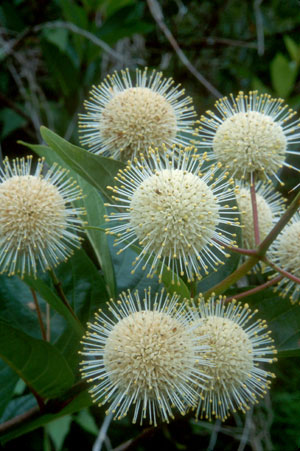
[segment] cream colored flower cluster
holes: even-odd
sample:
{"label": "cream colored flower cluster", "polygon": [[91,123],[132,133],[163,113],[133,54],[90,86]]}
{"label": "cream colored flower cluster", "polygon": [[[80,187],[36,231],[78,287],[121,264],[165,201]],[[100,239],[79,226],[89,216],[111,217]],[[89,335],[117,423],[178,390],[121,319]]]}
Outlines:
{"label": "cream colored flower cluster", "polygon": [[[254,251],[270,232],[284,212],[284,199],[272,189],[271,180],[281,182],[278,172],[283,166],[296,169],[286,162],[286,156],[295,152],[290,145],[300,142],[300,122],[282,100],[254,92],[217,100],[215,112],[209,111],[201,117],[197,128],[191,98],[185,96],[185,91],[157,71],[137,70],[134,84],[128,70],[108,76],[100,86],[93,88],[79,121],[82,144],[94,153],[126,162],[125,168],[119,171],[112,186],[107,187],[111,199],[105,219],[110,224],[105,233],[114,236],[118,254],[133,246],[138,252],[131,273],[141,266],[150,278],[156,276],[163,283],[165,270],[171,271],[173,285],[183,278],[189,285],[223,266],[231,249],[237,246],[237,236],[242,229],[242,251]],[[254,313],[248,305],[213,297],[205,301],[201,294],[197,300],[182,300],[176,295],[169,295],[162,291],[153,295],[149,287],[142,298],[138,292],[121,293],[117,301],[109,302],[108,313],[98,311],[83,340],[81,371],[84,378],[92,385],[91,392],[94,402],[109,403],[108,411],[116,418],[123,418],[132,408],[133,422],[147,420],[156,426],[158,418],[167,422],[179,411],[182,415],[194,410],[197,418],[218,418],[225,421],[230,412],[245,411],[265,395],[273,375],[261,365],[275,361],[276,352],[264,320],[253,320]],[[83,209],[71,205],[83,195],[76,183],[68,179],[65,170],[54,166],[44,175],[43,161],[39,160],[33,172],[31,158],[3,162],[5,167],[0,170],[0,271],[13,275],[37,274],[39,268],[44,271],[67,259],[80,244]],[[300,287],[296,279],[300,277],[300,216],[296,215],[274,243],[270,251],[270,258],[285,271],[278,287],[281,293],[289,294],[293,302],[299,301]]]}
{"label": "cream colored flower cluster", "polygon": [[109,403],[107,413],[112,413],[115,419],[124,418],[131,407],[134,424],[139,418],[141,425],[146,417],[151,424],[156,426],[158,418],[167,422],[177,413],[185,414],[194,411],[197,418],[210,419],[214,417],[225,420],[232,411],[240,410],[244,412],[266,394],[273,374],[261,367],[263,362],[274,363],[276,351],[264,320],[252,320],[257,311],[252,312],[247,304],[243,305],[234,301],[226,304],[226,299],[213,297],[206,302],[200,295],[196,303],[182,300],[176,295],[169,296],[162,291],[152,296],[149,288],[141,299],[138,292],[122,293],[117,302],[111,301],[108,305],[109,314],[100,311],[96,313],[94,322],[88,324],[88,330],[82,342],[83,346],[81,368],[82,375],[92,386],[90,390],[93,400],[101,405]]}

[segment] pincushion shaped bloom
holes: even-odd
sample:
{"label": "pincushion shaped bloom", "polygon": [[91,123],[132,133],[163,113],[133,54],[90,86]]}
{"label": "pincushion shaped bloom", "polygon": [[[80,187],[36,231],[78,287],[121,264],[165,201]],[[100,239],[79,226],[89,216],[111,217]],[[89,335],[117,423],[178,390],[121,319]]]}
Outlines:
{"label": "pincushion shaped bloom", "polygon": [[186,275],[189,281],[201,278],[201,272],[207,274],[209,269],[218,266],[228,254],[224,250],[223,244],[233,246],[235,234],[227,227],[237,224],[236,212],[227,203],[235,197],[231,186],[232,181],[227,181],[223,172],[213,165],[202,174],[201,169],[204,161],[190,149],[178,150],[168,153],[150,152],[145,159],[141,156],[127,166],[125,170],[120,170],[116,178],[119,186],[107,187],[114,192],[112,197],[115,202],[111,207],[119,209],[107,216],[106,220],[118,224],[107,229],[107,233],[116,236],[115,245],[123,244],[120,253],[133,244],[140,244],[141,251],[133,264],[137,267],[143,260],[143,269],[148,268],[149,277],[158,272],[160,280],[164,269],[160,262],[173,271],[173,283],[176,275]]}
{"label": "pincushion shaped bloom", "polygon": [[200,146],[211,148],[216,159],[222,163],[232,176],[240,179],[244,178],[252,183],[252,176],[256,175],[256,179],[268,179],[273,176],[281,183],[277,172],[284,166],[298,170],[286,162],[287,155],[292,154],[300,155],[299,151],[293,151],[289,146],[300,143],[300,121],[295,117],[296,113],[287,107],[282,99],[273,99],[269,94],[258,94],[256,90],[247,94],[241,92],[235,97],[231,95],[217,101],[215,105],[217,112],[208,111],[200,119],[197,131],[201,141]]}
{"label": "pincushion shaped bloom", "polygon": [[194,334],[183,302],[178,304],[179,296],[174,294],[170,296],[162,291],[153,295],[149,288],[141,299],[138,292],[121,293],[117,302],[110,300],[108,315],[100,310],[96,313],[94,322],[88,324],[88,330],[82,341],[83,350],[79,353],[85,357],[81,364],[82,375],[92,386],[90,392],[94,402],[100,401],[99,405],[109,403],[108,413],[113,413],[116,420],[126,416],[132,406],[134,424],[139,417],[141,425],[145,419],[156,426],[158,417],[167,422],[173,417],[173,408],[184,414],[189,407],[196,405],[198,396],[195,387],[202,387],[207,378],[201,369],[210,363],[200,357],[209,350],[207,346],[202,346],[203,338]]}
{"label": "pincushion shaped bloom", "polygon": [[[270,259],[281,268],[300,279],[300,214],[296,213],[292,218],[288,225],[286,225],[279,236],[270,248]],[[284,296],[289,295],[292,303],[300,303],[300,284],[286,277],[284,277],[279,283],[275,291],[279,290],[279,295]]]}
{"label": "pincushion shaped bloom", "polygon": [[257,313],[257,309],[252,312],[247,304],[243,304],[233,301],[226,304],[226,298],[211,298],[207,301],[200,295],[194,307],[192,316],[195,322],[194,314],[198,315],[199,326],[195,331],[196,336],[204,337],[203,343],[207,344],[210,348],[206,356],[213,364],[202,368],[203,372],[210,377],[204,389],[201,387],[199,391],[200,400],[196,409],[196,418],[203,418],[210,419],[215,417],[224,421],[230,413],[239,410],[245,413],[252,405],[258,402],[260,398],[264,397],[270,385],[271,378],[275,377],[273,373],[265,370],[261,364],[272,363],[278,359],[273,356],[277,353],[264,320],[253,320],[253,316]]}
{"label": "pincushion shaped bloom", "polygon": [[0,273],[6,272],[10,275],[19,274],[23,276],[27,274],[35,275],[39,266],[44,271],[67,259],[73,253],[73,249],[80,246],[81,239],[78,235],[78,231],[81,227],[82,222],[77,216],[84,213],[83,209],[71,207],[71,202],[82,197],[81,191],[78,185],[67,177],[67,171],[54,165],[49,170],[44,177],[42,174],[43,160],[38,161],[33,176],[31,174],[32,157],[11,160],[4,160],[4,167],[0,169]]}
{"label": "pincushion shaped bloom", "polygon": [[[282,196],[274,191],[271,185],[259,182],[256,187],[256,198],[258,217],[259,231],[260,241],[263,241],[284,212],[284,208],[285,202]],[[250,189],[249,185],[241,184],[240,188],[236,191],[236,195],[238,207],[241,214],[241,218],[243,242],[243,247],[247,249],[254,249],[256,246],[254,234],[254,230],[252,206]]]}
{"label": "pincushion shaped bloom", "polygon": [[132,80],[128,70],[108,76],[98,87],[94,87],[90,93],[90,99],[84,103],[86,114],[80,114],[79,126],[81,135],[81,143],[94,153],[101,154],[125,161],[132,159],[140,153],[148,150],[149,146],[160,147],[163,143],[169,146],[173,144],[188,145],[194,133],[193,127],[195,114],[191,98],[185,96],[185,91],[179,86],[174,86],[174,81],[163,77],[162,73],[154,71],[149,75],[147,68],[142,71],[137,69],[135,84]]}

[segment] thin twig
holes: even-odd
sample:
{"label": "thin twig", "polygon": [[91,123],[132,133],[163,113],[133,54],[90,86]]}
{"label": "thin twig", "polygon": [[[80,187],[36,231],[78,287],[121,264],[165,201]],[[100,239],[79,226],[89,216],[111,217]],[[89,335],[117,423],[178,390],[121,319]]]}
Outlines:
{"label": "thin twig", "polygon": [[112,57],[125,63],[126,61],[123,55],[117,52],[110,47],[107,43],[100,39],[96,36],[88,31],[78,27],[74,24],[69,22],[59,21],[55,21],[51,22],[46,22],[35,26],[33,29],[34,32],[38,32],[46,28],[52,28],[50,29],[61,28],[66,29],[74,33],[82,36],[89,40],[94,44],[110,55]]}
{"label": "thin twig", "polygon": [[214,427],[211,434],[209,444],[207,450],[208,451],[213,451],[215,447],[217,441],[218,435],[221,429],[221,422],[218,418],[215,422]]}
{"label": "thin twig", "polygon": [[104,443],[107,436],[107,431],[109,427],[112,420],[114,414],[111,411],[105,418],[99,431],[99,433],[95,442],[93,446],[92,451],[101,451],[103,443]]}
{"label": "thin twig", "polygon": [[19,424],[23,424],[26,421],[34,419],[34,418],[40,414],[40,410],[38,406],[36,406],[26,412],[15,417],[1,424],[0,425],[0,433],[3,433],[19,425]]}
{"label": "thin twig", "polygon": [[235,253],[242,254],[240,255],[252,256],[257,254],[257,251],[254,249],[246,249],[228,245],[219,241],[218,239],[212,238],[212,240],[216,242],[218,244]]}
{"label": "thin twig", "polygon": [[264,36],[263,21],[263,17],[261,11],[260,6],[263,0],[255,0],[254,3],[254,8],[256,25],[257,39],[257,43],[258,55],[261,55],[260,56],[264,54]]}
{"label": "thin twig", "polygon": [[267,282],[256,287],[243,292],[226,298],[226,302],[228,302],[234,299],[236,300],[241,299],[256,293],[263,290],[264,289],[276,284],[284,277],[281,276],[277,276],[277,277]]}
{"label": "thin twig", "polygon": [[240,47],[251,48],[255,49],[257,48],[257,44],[253,42],[248,42],[240,40],[236,40],[211,36],[208,37],[204,37],[199,39],[199,40],[208,44],[209,45],[221,44],[224,45]]}
{"label": "thin twig", "polygon": [[191,63],[179,46],[176,40],[164,22],[164,18],[162,10],[157,0],[147,0],[148,6],[151,13],[154,19],[175,51],[178,57],[181,61],[186,67],[208,91],[212,93],[216,97],[222,97],[222,95]]}
{"label": "thin twig", "polygon": [[113,451],[128,451],[137,449],[137,446],[146,439],[147,439],[155,433],[159,428],[150,427],[145,429],[135,438],[127,441],[115,448],[114,449]]}
{"label": "thin twig", "polygon": [[30,287],[31,292],[33,297],[34,302],[37,315],[43,340],[47,341],[47,336],[41,313],[37,297],[34,289]]}
{"label": "thin twig", "polygon": [[265,257],[261,259],[263,260],[263,261],[274,269],[278,272],[284,276],[288,278],[294,282],[300,284],[300,278],[297,277],[287,271],[284,270],[272,262],[266,257]]}
{"label": "thin twig", "polygon": [[50,318],[50,306],[47,302],[46,304],[46,333],[47,341],[50,342],[51,335]]}
{"label": "thin twig", "polygon": [[238,268],[234,272],[228,276],[222,281],[217,284],[206,292],[204,294],[207,299],[213,293],[217,295],[221,294],[228,288],[235,283],[244,276],[257,264],[259,260],[263,260],[265,254],[272,243],[280,233],[296,212],[299,208],[300,204],[300,191],[295,197],[281,218],[276,224],[259,246],[256,254],[250,257]]}
{"label": "thin twig", "polygon": [[0,92],[0,100],[19,115],[28,121],[31,122],[31,118],[17,105],[10,99],[5,96]]}
{"label": "thin twig", "polygon": [[243,451],[248,441],[249,436],[251,427],[253,411],[253,409],[252,409],[246,413],[245,423],[242,435],[238,449],[238,451]]}
{"label": "thin twig", "polygon": [[65,306],[66,306],[75,319],[80,323],[80,321],[68,301],[64,293],[61,283],[57,278],[53,269],[49,269],[51,270],[49,271],[53,282],[55,290]]}
{"label": "thin twig", "polygon": [[253,221],[254,232],[255,242],[256,246],[258,246],[260,242],[259,223],[257,205],[256,193],[255,182],[255,177],[253,173],[250,186],[251,200],[252,207]]}

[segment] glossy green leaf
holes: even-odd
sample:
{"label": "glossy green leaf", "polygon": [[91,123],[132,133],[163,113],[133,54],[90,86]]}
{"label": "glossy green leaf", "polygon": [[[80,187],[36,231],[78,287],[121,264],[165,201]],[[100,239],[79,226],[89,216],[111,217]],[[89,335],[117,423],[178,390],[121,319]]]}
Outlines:
{"label": "glossy green leaf", "polygon": [[46,143],[62,158],[64,162],[96,188],[108,199],[111,200],[107,185],[114,185],[114,178],[119,170],[125,167],[124,163],[108,158],[93,154],[77,146],[71,144],[50,130],[45,127],[41,127],[41,134]]}
{"label": "glossy green leaf", "polygon": [[47,342],[36,339],[11,326],[0,319],[0,357],[33,389],[43,398],[50,398],[58,395],[68,389],[73,384],[74,378],[72,371],[62,355],[54,346]]}
{"label": "glossy green leaf", "polygon": [[0,358],[0,418],[14,393],[15,386],[19,379],[18,375]]}
{"label": "glossy green leaf", "polygon": [[72,401],[68,403],[66,407],[56,413],[52,413],[38,414],[36,418],[22,424],[10,431],[0,436],[0,440],[2,444],[4,444],[12,439],[45,425],[53,421],[66,415],[74,413],[84,408],[89,407],[92,403],[91,398],[87,390],[84,390],[75,397]]}
{"label": "glossy green leaf", "polygon": [[5,410],[0,418],[0,424],[8,421],[15,417],[23,414],[29,410],[34,408],[39,409],[35,398],[32,393],[16,397],[9,402]]}
{"label": "glossy green leaf", "polygon": [[99,431],[99,429],[94,419],[89,410],[90,409],[85,409],[81,411],[80,411],[74,420],[85,430],[90,433],[96,436],[98,435]]}
{"label": "glossy green leaf", "polygon": [[71,415],[66,415],[64,416],[59,418],[51,422],[46,426],[46,430],[54,444],[55,450],[56,451],[60,451],[62,448],[63,443],[70,429],[72,419]]}
{"label": "glossy green leaf", "polygon": [[295,61],[298,66],[300,62],[300,47],[292,38],[288,36],[284,36],[284,42],[291,58]]}
{"label": "glossy green leaf", "polygon": [[24,278],[24,282],[29,286],[39,293],[44,300],[49,303],[49,305],[65,318],[65,319],[71,326],[74,331],[78,336],[78,337],[82,337],[84,330],[82,326],[79,322],[73,315],[53,289],[51,290],[47,284],[40,279],[35,279],[34,277],[26,276]]}
{"label": "glossy green leaf", "polygon": [[271,73],[271,78],[273,87],[277,95],[286,99],[293,90],[296,78],[298,72],[296,63],[294,61],[290,62],[282,54],[278,53],[273,60],[270,67]]}
{"label": "glossy green leaf", "polygon": [[259,310],[257,317],[261,317],[267,321],[268,325],[272,332],[272,336],[275,341],[275,346],[279,353],[279,356],[300,356],[300,310],[299,305],[292,305],[288,299],[280,297],[271,289],[266,289],[266,290],[246,298],[244,302],[248,303]]}
{"label": "glossy green leaf", "polygon": [[83,324],[85,324],[91,317],[94,312],[105,305],[109,298],[107,293],[103,276],[96,267],[84,251],[85,250],[81,249],[76,251],[73,257],[65,264],[58,267],[55,272],[57,277],[61,282],[63,287],[64,292],[70,304]]}
{"label": "glossy green leaf", "polygon": [[52,76],[51,79],[54,83],[57,88],[62,92],[64,96],[69,96],[77,90],[78,84],[78,71],[70,57],[66,53],[61,51],[58,47],[45,39],[41,39],[41,47],[43,54],[45,60],[49,71]]}
{"label": "glossy green leaf", "polygon": [[[76,206],[85,208],[87,215],[84,219],[88,222],[89,226],[98,226],[104,222],[104,216],[106,213],[106,209],[102,197],[95,188],[88,183],[85,179],[81,177],[65,163],[63,159],[47,146],[39,145],[34,145],[26,143],[21,143],[24,145],[34,151],[40,156],[45,158],[49,165],[51,165],[56,162],[63,167],[67,167],[70,171],[70,176],[75,178],[82,189],[84,197],[83,199],[75,201]],[[104,275],[108,292],[111,297],[115,297],[116,293],[116,286],[114,270],[106,235],[95,229],[86,229],[85,232],[92,246]]]}

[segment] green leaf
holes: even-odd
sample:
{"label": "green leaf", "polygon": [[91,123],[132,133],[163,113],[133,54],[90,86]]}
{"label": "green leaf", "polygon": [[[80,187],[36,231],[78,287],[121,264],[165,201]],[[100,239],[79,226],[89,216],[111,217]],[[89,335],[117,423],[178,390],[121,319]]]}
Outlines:
{"label": "green leaf", "polygon": [[[98,231],[99,230],[87,229],[85,231],[96,255],[101,268],[102,268],[108,291],[110,297],[114,298],[116,295],[116,290],[115,273],[106,234]],[[104,216],[106,213],[106,209],[102,198],[96,189],[81,177],[77,176],[77,180],[81,187],[85,196],[83,200],[77,202],[82,204],[87,213],[86,220],[89,226],[98,226],[104,222]]]}
{"label": "green leaf", "polygon": [[41,414],[32,420],[24,423],[3,435],[0,438],[1,443],[4,444],[9,441],[24,434],[47,424],[50,422],[62,417],[66,415],[74,413],[84,408],[89,407],[92,403],[89,393],[85,390],[80,393],[63,409],[57,413],[49,413]]}
{"label": "green leaf", "polygon": [[[279,356],[300,356],[300,310],[299,305],[292,305],[289,300],[276,295],[272,289],[267,289],[259,293],[245,298],[245,302],[249,303],[253,307],[257,308],[259,311],[257,316],[266,320],[274,338],[276,348],[279,352]],[[252,287],[247,287],[246,290],[250,288]]]}
{"label": "green leaf", "polygon": [[67,322],[72,326],[72,328],[79,338],[81,338],[84,332],[84,330],[80,323],[75,318],[59,297],[55,293],[53,290],[51,290],[47,284],[41,280],[27,275],[24,278],[24,282],[29,286],[39,293],[46,302],[60,314],[64,317]]}
{"label": "green leaf", "polygon": [[61,52],[65,53],[66,51],[67,46],[68,42],[68,32],[67,30],[62,28],[58,29],[54,28],[55,29],[48,28],[44,28],[42,32],[44,37],[49,43],[53,44],[59,48]]}
{"label": "green leaf", "polygon": [[81,148],[71,144],[47,128],[42,126],[41,129],[41,134],[46,143],[62,158],[65,163],[102,193],[107,199],[112,200],[106,186],[114,184],[114,179],[119,169],[123,169],[125,167],[124,163],[111,159],[92,154],[91,152],[86,151]]}
{"label": "green leaf", "polygon": [[25,382],[43,398],[50,398],[58,395],[72,386],[74,380],[74,376],[69,366],[62,355],[54,346],[47,342],[33,338],[8,324],[0,319],[0,356]]}
{"label": "green leaf", "polygon": [[85,430],[90,433],[96,436],[98,435],[99,429],[93,417],[87,408],[84,410],[80,411],[74,420]]}
{"label": "green leaf", "polygon": [[18,375],[2,360],[0,358],[0,418],[13,395],[15,387],[19,379]]}
{"label": "green leaf", "polygon": [[19,128],[21,128],[25,125],[27,121],[17,113],[13,110],[9,108],[3,108],[0,112],[0,120],[2,123],[2,128],[1,133],[0,135],[2,140],[8,136],[8,135],[14,131]]}
{"label": "green leaf", "polygon": [[291,62],[286,59],[282,54],[278,53],[272,61],[270,66],[271,74],[272,85],[278,96],[285,98],[287,98],[292,91],[294,87],[295,82],[298,70],[296,65],[294,61]]}
{"label": "green leaf", "polygon": [[64,292],[70,304],[81,321],[85,323],[89,320],[94,312],[104,305],[108,300],[108,295],[105,286],[103,275],[101,275],[96,267],[90,259],[82,249],[76,251],[73,257],[65,264],[59,266],[56,270],[56,275],[62,284]]}
{"label": "green leaf", "polygon": [[298,66],[300,62],[300,48],[293,39],[288,36],[284,36],[284,42],[291,58]]}
{"label": "green leaf", "polygon": [[37,408],[37,402],[35,398],[32,394],[26,394],[28,395],[19,396],[11,400],[0,418],[0,424],[1,424],[19,415],[21,415],[25,412],[35,407]]}
{"label": "green leaf", "polygon": [[[63,15],[66,20],[71,23],[83,29],[87,29],[88,25],[88,18],[84,8],[78,5],[72,0],[60,0],[59,5],[62,9]],[[72,33],[72,37],[74,41],[76,52],[80,59],[82,58],[85,44],[85,39],[84,37],[74,33]]]}
{"label": "green leaf", "polygon": [[51,43],[45,39],[41,39],[41,44],[42,52],[46,62],[49,71],[52,76],[50,80],[54,82],[56,87],[60,89],[64,96],[69,96],[78,90],[78,71],[73,62],[67,54],[62,52],[57,46]]}
{"label": "green leaf", "polygon": [[71,415],[66,415],[62,417],[55,420],[51,422],[46,426],[46,430],[53,442],[56,451],[60,451],[62,448],[63,443],[70,429],[70,424],[71,426],[72,419]]}
{"label": "green leaf", "polygon": [[[88,222],[89,226],[98,226],[104,222],[104,216],[106,213],[106,209],[102,198],[96,189],[88,183],[85,179],[81,177],[58,155],[49,147],[41,145],[33,145],[21,142],[35,152],[40,156],[45,158],[49,165],[51,165],[55,162],[64,167],[68,168],[70,171],[70,176],[75,178],[82,189],[84,198],[75,202],[76,206],[86,208],[87,215],[84,219]],[[115,297],[116,293],[116,286],[114,270],[106,235],[97,230],[87,229],[85,231],[92,246],[98,260],[99,264],[103,271],[109,296]]]}

